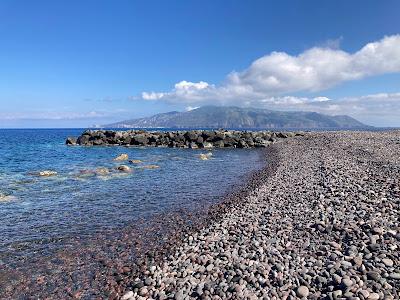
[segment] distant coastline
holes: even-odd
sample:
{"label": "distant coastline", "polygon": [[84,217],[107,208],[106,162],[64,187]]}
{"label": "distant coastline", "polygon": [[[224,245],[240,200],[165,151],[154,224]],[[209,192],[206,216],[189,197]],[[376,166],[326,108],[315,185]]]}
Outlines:
{"label": "distant coastline", "polygon": [[313,128],[316,129],[367,129],[371,127],[360,122],[355,119],[345,115],[330,116],[314,112],[296,111],[275,111],[264,109],[215,106],[214,106],[204,106],[190,111],[180,112],[175,111],[159,114],[145,118],[134,119],[101,126],[108,128],[184,128],[192,129],[201,128],[225,128],[232,129],[234,128],[242,130],[251,129],[265,130],[266,129],[301,130]]}

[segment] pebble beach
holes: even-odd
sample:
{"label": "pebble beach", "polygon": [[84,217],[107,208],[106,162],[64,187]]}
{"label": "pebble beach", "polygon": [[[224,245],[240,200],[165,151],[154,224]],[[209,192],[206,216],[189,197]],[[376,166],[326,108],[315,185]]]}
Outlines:
{"label": "pebble beach", "polygon": [[348,299],[400,299],[400,273],[399,258],[400,236],[400,131],[386,132],[331,132],[311,133],[302,138],[288,139],[284,142],[274,145],[267,150],[267,167],[254,178],[254,190],[220,204],[209,216],[212,221],[200,230],[185,235],[182,241],[158,263],[148,264],[132,278],[121,299]]}

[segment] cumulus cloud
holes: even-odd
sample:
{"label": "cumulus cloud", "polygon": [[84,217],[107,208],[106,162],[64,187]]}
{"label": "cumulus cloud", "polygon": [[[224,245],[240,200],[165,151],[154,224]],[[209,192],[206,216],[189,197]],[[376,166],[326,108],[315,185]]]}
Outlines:
{"label": "cumulus cloud", "polygon": [[[242,104],[298,92],[319,92],[333,87],[341,83],[345,82],[388,73],[400,72],[400,35],[386,36],[378,41],[367,44],[355,53],[349,53],[333,47],[315,47],[307,50],[294,57],[284,52],[273,52],[256,60],[244,71],[230,73],[222,84],[218,85],[210,84],[204,81],[197,82],[183,81],[176,83],[172,90],[165,92],[143,92],[141,96],[145,100],[161,100],[176,103],[196,104],[201,103]],[[288,101],[284,97],[276,98]]]}

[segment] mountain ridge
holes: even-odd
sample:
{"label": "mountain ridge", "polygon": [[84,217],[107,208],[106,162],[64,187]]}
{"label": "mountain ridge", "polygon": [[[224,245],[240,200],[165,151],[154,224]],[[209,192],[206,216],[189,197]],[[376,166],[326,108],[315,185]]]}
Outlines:
{"label": "mountain ridge", "polygon": [[158,114],[148,117],[127,120],[101,126],[108,128],[211,128],[216,128],[257,129],[283,129],[287,128],[294,129],[358,129],[372,127],[362,123],[355,119],[346,115],[341,115],[331,116],[315,112],[301,111],[275,111],[266,109],[254,108],[243,108],[232,106],[204,106],[193,110],[182,112],[174,111]]}

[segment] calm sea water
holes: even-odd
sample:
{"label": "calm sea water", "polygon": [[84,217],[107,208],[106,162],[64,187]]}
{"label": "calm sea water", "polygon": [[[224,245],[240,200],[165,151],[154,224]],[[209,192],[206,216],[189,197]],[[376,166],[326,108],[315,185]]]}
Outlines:
{"label": "calm sea water", "polygon": [[[22,257],[50,252],[63,246],[63,240],[72,237],[90,237],[99,232],[116,229],[142,218],[150,217],[158,213],[184,208],[189,209],[214,202],[247,176],[252,171],[262,166],[259,150],[233,149],[214,150],[211,159],[204,161],[199,159],[199,154],[208,152],[201,150],[157,148],[95,147],[72,147],[64,145],[66,136],[77,136],[83,131],[79,129],[38,129],[36,130],[0,130],[0,264],[11,257]],[[121,163],[127,164],[133,169],[133,173],[125,174],[114,169],[121,164],[112,159],[123,153],[128,154],[130,159],[142,160],[140,164]],[[45,178],[32,174],[44,170],[57,171],[57,176]],[[108,175],[93,175],[91,171],[103,166],[111,171]],[[158,165],[158,169],[145,169],[145,165]]]}

